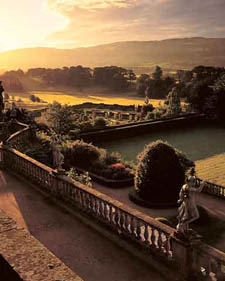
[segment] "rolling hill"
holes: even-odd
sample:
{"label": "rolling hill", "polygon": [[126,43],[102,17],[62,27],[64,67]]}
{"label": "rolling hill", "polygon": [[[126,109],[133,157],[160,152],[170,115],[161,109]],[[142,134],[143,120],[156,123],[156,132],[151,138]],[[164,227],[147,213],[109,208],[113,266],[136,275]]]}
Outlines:
{"label": "rolling hill", "polygon": [[120,42],[84,48],[71,49],[67,50],[63,49],[45,48],[30,48],[14,50],[0,53],[0,69],[16,69],[20,68],[25,70],[29,68],[44,67],[52,68],[76,65],[91,66],[89,67],[108,65],[115,65],[134,68],[145,67],[152,69],[155,65],[159,65],[165,69],[171,70],[182,69],[190,69],[197,65],[225,66],[225,38],[208,38],[197,37],[193,38],[170,39],[159,41],[134,41]]}

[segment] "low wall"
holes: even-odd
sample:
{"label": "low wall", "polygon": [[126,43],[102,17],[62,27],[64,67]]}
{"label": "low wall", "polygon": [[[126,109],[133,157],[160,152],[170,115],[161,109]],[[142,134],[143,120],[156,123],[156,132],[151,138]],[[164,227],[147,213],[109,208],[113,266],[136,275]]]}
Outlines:
{"label": "low wall", "polygon": [[186,115],[173,118],[168,118],[157,120],[152,121],[148,121],[112,127],[100,130],[97,130],[93,132],[81,133],[80,138],[87,142],[91,142],[96,143],[105,141],[114,139],[113,140],[135,136],[158,130],[160,130],[164,128],[169,129],[167,128],[181,127],[193,125],[196,125],[196,123],[200,123],[204,121],[204,115],[190,114],[191,115]]}
{"label": "low wall", "polygon": [[18,227],[15,222],[2,211],[0,209],[0,281],[52,281],[56,280],[77,281],[83,281],[80,277],[66,266],[54,255],[47,249],[42,244],[23,229]]}

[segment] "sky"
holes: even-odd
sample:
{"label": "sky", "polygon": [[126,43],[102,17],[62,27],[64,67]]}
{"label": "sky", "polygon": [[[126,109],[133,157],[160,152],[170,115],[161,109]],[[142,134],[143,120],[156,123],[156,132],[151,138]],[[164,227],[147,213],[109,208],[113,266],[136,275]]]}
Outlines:
{"label": "sky", "polygon": [[2,1],[0,11],[0,51],[22,48],[42,46],[68,49],[102,44],[121,41],[148,40],[161,40],[170,38],[203,37],[225,37],[225,0],[18,0]]}

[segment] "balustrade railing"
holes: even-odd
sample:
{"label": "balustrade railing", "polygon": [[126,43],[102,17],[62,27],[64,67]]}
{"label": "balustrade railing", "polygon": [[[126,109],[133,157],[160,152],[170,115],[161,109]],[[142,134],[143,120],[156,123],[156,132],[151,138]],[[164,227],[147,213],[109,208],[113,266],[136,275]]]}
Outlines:
{"label": "balustrade railing", "polygon": [[[225,187],[223,186],[222,186],[212,183],[205,181],[204,180],[205,184],[203,189],[203,193],[204,192],[208,194],[212,195],[225,199]],[[197,181],[198,183],[198,187],[203,181],[203,180],[198,178]]]}
{"label": "balustrade railing", "polygon": [[204,280],[220,281],[225,280],[225,254],[217,249],[203,243],[200,243],[200,244],[193,248],[193,254],[192,271],[197,273],[198,276],[205,278]]}

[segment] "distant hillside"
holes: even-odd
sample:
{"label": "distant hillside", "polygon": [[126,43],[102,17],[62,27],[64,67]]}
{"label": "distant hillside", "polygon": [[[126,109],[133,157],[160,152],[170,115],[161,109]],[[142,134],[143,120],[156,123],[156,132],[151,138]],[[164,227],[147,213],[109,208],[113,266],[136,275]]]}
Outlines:
{"label": "distant hillside", "polygon": [[94,67],[94,66],[113,65],[128,67],[147,67],[152,68],[157,64],[161,66],[165,69],[173,70],[180,69],[190,69],[197,65],[225,66],[225,38],[185,38],[183,39],[171,39],[159,41],[139,41],[121,42],[85,48],[80,48],[72,50],[66,50],[50,48],[32,48],[16,50],[0,53],[0,69],[15,69],[20,68],[26,70],[27,68],[46,67],[53,68],[66,66],[79,65]]}

